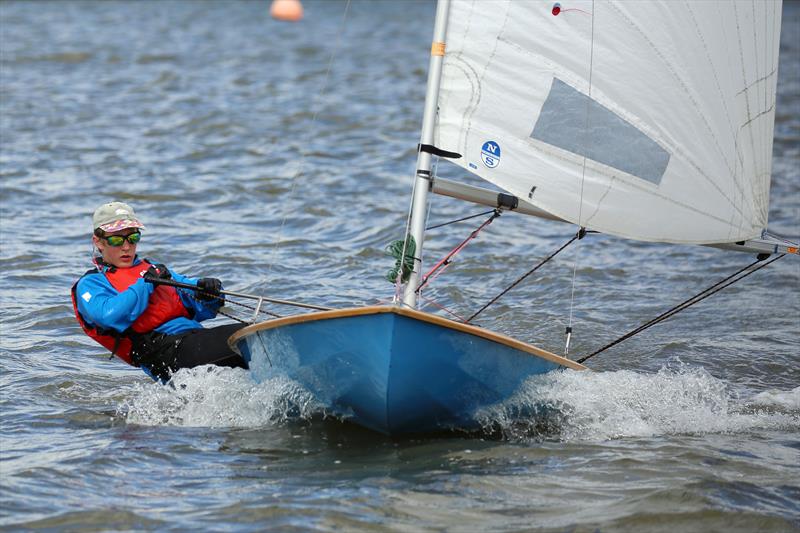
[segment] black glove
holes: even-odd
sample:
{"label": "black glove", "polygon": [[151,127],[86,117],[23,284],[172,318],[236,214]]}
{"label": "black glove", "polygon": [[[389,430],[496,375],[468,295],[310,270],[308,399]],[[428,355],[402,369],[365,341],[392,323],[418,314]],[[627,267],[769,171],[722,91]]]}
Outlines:
{"label": "black glove", "polygon": [[197,281],[197,286],[200,290],[197,295],[198,300],[206,301],[214,299],[219,299],[224,305],[224,297],[219,293],[222,287],[222,283],[219,279],[213,278],[202,278]]}
{"label": "black glove", "polygon": [[145,280],[152,283],[156,280],[171,280],[171,275],[165,264],[157,264],[152,266],[147,270],[143,276]]}

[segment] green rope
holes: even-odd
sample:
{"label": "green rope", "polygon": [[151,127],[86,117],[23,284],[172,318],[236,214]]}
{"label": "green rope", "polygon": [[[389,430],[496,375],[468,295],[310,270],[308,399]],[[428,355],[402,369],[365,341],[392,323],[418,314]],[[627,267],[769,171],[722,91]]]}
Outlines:
{"label": "green rope", "polygon": [[406,245],[404,240],[398,240],[394,241],[385,248],[385,254],[396,258],[395,265],[386,275],[386,279],[392,283],[396,282],[400,267],[404,244],[405,246],[405,260],[401,262],[403,271],[402,278],[403,283],[407,282],[413,270],[416,246],[413,236],[408,235],[408,241]]}

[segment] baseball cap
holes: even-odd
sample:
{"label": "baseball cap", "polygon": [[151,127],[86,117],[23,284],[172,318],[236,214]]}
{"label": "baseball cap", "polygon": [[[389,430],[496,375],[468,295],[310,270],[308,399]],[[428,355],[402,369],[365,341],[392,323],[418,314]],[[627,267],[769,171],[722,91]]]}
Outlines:
{"label": "baseball cap", "polygon": [[93,217],[93,227],[95,230],[100,229],[106,232],[113,232],[128,228],[144,228],[144,225],[138,220],[132,207],[125,203],[121,202],[111,202],[102,205],[95,210]]}

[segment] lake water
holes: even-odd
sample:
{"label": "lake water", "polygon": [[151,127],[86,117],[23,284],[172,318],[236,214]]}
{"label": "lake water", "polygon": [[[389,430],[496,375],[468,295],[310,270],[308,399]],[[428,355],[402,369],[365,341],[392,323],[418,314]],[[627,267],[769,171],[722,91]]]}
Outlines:
{"label": "lake water", "polygon": [[[531,381],[508,403],[485,415],[493,434],[391,440],[324,417],[304,391],[278,378],[258,385],[241,369],[180,371],[169,388],[153,383],[139,371],[113,359],[81,333],[72,315],[68,287],[90,266],[90,215],[98,204],[117,198],[132,204],[148,226],[139,251],[188,275],[221,277],[232,290],[338,306],[389,300],[394,288],[382,278],[393,262],[382,249],[403,233],[419,131],[434,8],[433,2],[353,2],[344,18],[345,2],[306,2],[306,19],[296,26],[272,21],[265,2],[6,2],[0,3],[0,265],[3,271],[0,299],[0,527],[7,530],[121,530],[666,531],[800,531],[800,262],[789,256],[702,303],[591,360],[592,373],[568,372]],[[594,236],[581,242],[575,290],[572,354],[586,354],[750,262],[750,256],[691,246],[662,246]],[[509,213],[493,223],[431,288],[428,296],[460,313],[473,311],[569,238],[574,228]],[[800,236],[800,4],[784,4],[769,227],[778,233]],[[480,324],[560,353],[569,310],[574,253],[566,253],[481,315]],[[436,260],[478,226],[477,219],[432,231],[426,244],[427,261]],[[430,223],[444,222],[485,209],[434,197]],[[514,408],[536,402],[557,408],[547,420],[510,422]]]}

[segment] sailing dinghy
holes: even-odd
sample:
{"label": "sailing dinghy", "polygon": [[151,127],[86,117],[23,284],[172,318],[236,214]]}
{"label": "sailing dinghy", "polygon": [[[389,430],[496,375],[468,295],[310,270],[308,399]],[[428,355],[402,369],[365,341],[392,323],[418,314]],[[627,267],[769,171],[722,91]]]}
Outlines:
{"label": "sailing dinghy", "polygon": [[[333,415],[388,435],[477,427],[476,411],[509,398],[528,377],[561,369],[584,370],[583,364],[482,328],[416,310],[419,291],[424,284],[421,259],[429,191],[573,224],[579,228],[643,241],[708,245],[757,254],[798,254],[797,245],[766,233],[769,197],[781,11],[780,1],[625,2],[621,1],[578,1],[570,2],[443,0],[438,1],[416,175],[406,239],[399,261],[410,255],[409,275],[393,305],[316,312],[253,324],[237,332],[229,341],[248,361],[265,361],[270,375],[282,374],[303,385]],[[431,171],[434,156],[453,163],[506,191],[502,194],[438,178]]]}

